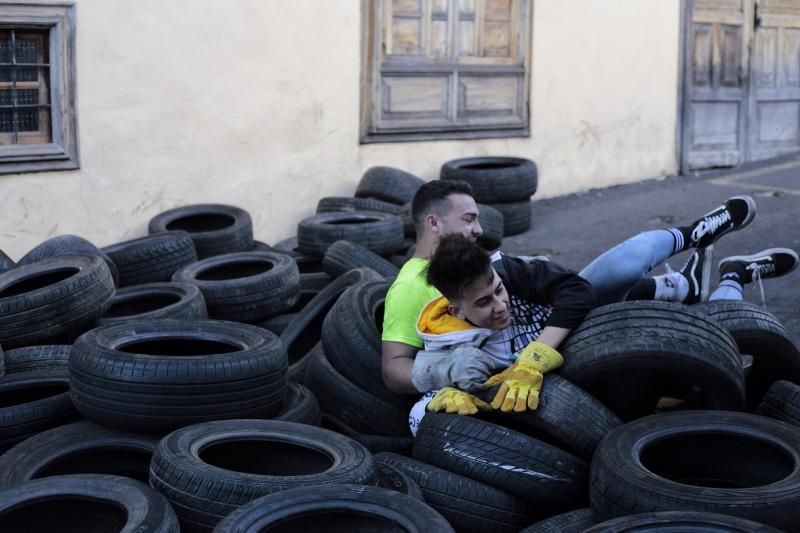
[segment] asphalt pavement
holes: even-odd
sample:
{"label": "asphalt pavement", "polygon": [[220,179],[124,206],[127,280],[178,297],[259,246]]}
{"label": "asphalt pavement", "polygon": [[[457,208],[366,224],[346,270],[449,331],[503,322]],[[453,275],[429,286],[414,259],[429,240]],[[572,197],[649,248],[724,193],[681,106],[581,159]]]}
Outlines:
{"label": "asphalt pavement", "polygon": [[[559,264],[578,271],[597,256],[617,243],[644,230],[686,225],[734,195],[751,195],[757,203],[757,214],[750,226],[724,236],[714,245],[711,290],[715,289],[719,278],[717,266],[720,259],[732,255],[752,254],[767,248],[788,247],[800,252],[800,154],[743,166],[734,169],[702,172],[686,176],[673,176],[542,200],[533,197],[532,207],[533,219],[532,227],[527,233],[505,238],[501,247],[504,252],[520,255],[546,255]],[[764,281],[766,308],[778,318],[800,346],[800,268],[787,276]],[[745,289],[745,300],[761,304],[761,293],[753,283]],[[682,266],[690,252],[686,252],[671,259],[669,264],[676,270]],[[651,274],[665,273],[664,267],[658,267]]]}

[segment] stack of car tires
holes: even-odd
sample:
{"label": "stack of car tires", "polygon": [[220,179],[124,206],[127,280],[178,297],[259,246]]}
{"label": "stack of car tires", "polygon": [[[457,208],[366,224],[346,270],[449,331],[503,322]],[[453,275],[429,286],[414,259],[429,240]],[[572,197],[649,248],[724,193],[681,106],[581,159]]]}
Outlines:
{"label": "stack of car tires", "polygon": [[[396,169],[378,166],[366,172],[353,198],[322,198],[317,217],[298,228],[297,238],[270,246],[254,239],[250,216],[239,208],[217,204],[185,206],[155,216],[149,234],[102,248],[72,234],[49,239],[18,260],[0,259],[0,530],[260,531],[272,528],[311,529],[498,532],[654,530],[667,527],[711,531],[800,531],[800,351],[777,319],[763,309],[743,302],[711,302],[690,307],[656,302],[627,302],[596,308],[560,347],[566,363],[545,377],[537,410],[520,413],[489,412],[470,417],[427,412],[412,439],[407,416],[415,398],[387,390],[381,371],[381,338],[384,298],[410,243],[402,215],[421,180]],[[525,192],[526,214],[535,185],[535,167],[489,159],[451,167],[491,175],[502,184],[471,179],[477,195],[497,206]],[[497,390],[495,386],[478,394],[489,403]],[[492,216],[481,207],[484,232]]]}
{"label": "stack of car tires", "polygon": [[414,195],[424,181],[405,171],[389,167],[372,167],[365,172],[359,182],[353,197],[323,197],[318,202],[315,215],[299,222],[297,234],[297,251],[323,258],[324,271],[334,277],[352,268],[369,267],[388,278],[394,277],[404,261],[406,252],[414,241],[414,228],[406,211]]}
{"label": "stack of car tires", "polygon": [[[727,324],[708,314],[709,305],[690,307],[659,302],[625,302],[595,309],[560,347],[566,363],[557,372],[546,375],[537,411],[521,413],[482,413],[469,417],[427,412],[418,428],[410,455],[388,451],[376,454],[379,461],[397,467],[418,483],[425,499],[460,531],[615,531],[674,526],[715,531],[757,531],[794,530],[800,527],[800,476],[800,429],[752,412],[748,398],[753,388],[743,367],[740,350],[746,338],[768,336],[791,353],[770,356],[792,361],[796,346],[764,311],[730,302],[715,304],[714,312],[728,311]],[[800,386],[773,379],[759,411],[792,424],[800,420]],[[753,374],[760,386],[771,379],[762,373]],[[490,402],[497,388],[479,395]],[[800,373],[787,370],[791,380],[800,381]]]}
{"label": "stack of car tires", "polygon": [[[441,166],[440,179],[465,181],[472,186],[475,200],[480,204],[485,204],[502,214],[503,226],[503,236],[510,236],[523,233],[531,227],[531,197],[536,191],[538,183],[538,171],[534,162],[527,159],[511,157],[473,157],[449,161]],[[481,209],[481,223],[490,220],[485,209]]]}
{"label": "stack of car tires", "polygon": [[[348,287],[384,281],[383,276],[368,268],[301,272],[295,258],[254,240],[248,214],[239,208],[214,204],[182,207],[154,217],[150,227],[155,233],[99,249],[79,236],[59,236],[44,243],[0,274],[0,323],[4,323],[0,369],[0,530],[111,530],[210,531],[234,509],[260,496],[276,496],[284,508],[287,500],[277,493],[295,487],[339,485],[329,496],[305,504],[301,509],[335,513],[343,523],[396,524],[410,531],[423,531],[429,523],[446,532],[448,522],[422,501],[418,487],[398,470],[374,462],[371,451],[356,439],[321,427],[324,415],[315,394],[302,383],[311,359],[323,355],[321,339],[325,318]],[[378,423],[365,440],[410,446],[404,419],[387,430]],[[284,318],[280,336],[261,326]],[[258,501],[246,512],[264,515]],[[183,444],[203,441],[202,451]],[[202,476],[186,475],[198,467]]]}

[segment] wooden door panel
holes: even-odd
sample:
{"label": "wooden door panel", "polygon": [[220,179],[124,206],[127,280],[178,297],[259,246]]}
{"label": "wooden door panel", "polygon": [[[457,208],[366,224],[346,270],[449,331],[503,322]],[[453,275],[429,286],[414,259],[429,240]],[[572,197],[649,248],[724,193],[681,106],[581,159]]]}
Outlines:
{"label": "wooden door panel", "polygon": [[784,44],[783,49],[786,78],[784,81],[786,87],[800,87],[800,29],[788,28],[784,30]]}
{"label": "wooden door panel", "polygon": [[777,83],[777,53],[778,31],[776,28],[762,28],[756,32],[755,39],[753,76],[753,81],[756,88],[774,88]]}
{"label": "wooden door panel", "polygon": [[790,148],[797,145],[798,139],[800,112],[800,102],[763,102],[758,105],[757,113],[758,117],[758,142],[763,143],[781,144],[784,148]]}
{"label": "wooden door panel", "polygon": [[712,86],[712,55],[713,51],[712,34],[712,24],[695,24],[693,36],[694,47],[692,57],[692,84],[693,88],[706,87]]}
{"label": "wooden door panel", "polygon": [[693,145],[701,149],[710,150],[724,150],[733,151],[737,149],[739,142],[737,126],[740,118],[740,112],[741,106],[739,102],[709,102],[705,103],[696,103],[692,117]]}
{"label": "wooden door panel", "polygon": [[721,31],[720,53],[721,59],[719,73],[719,85],[725,87],[740,88],[742,83],[741,75],[742,69],[742,53],[743,43],[742,26],[720,25],[718,30]]}
{"label": "wooden door panel", "polygon": [[762,0],[758,6],[753,44],[752,85],[750,101],[750,111],[749,160],[758,160],[800,150],[800,3],[796,0]]}

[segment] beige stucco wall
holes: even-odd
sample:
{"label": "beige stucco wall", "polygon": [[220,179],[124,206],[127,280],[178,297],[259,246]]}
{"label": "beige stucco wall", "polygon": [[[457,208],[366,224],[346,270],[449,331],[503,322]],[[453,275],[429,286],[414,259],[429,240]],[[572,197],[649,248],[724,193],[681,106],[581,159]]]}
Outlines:
{"label": "beige stucco wall", "polygon": [[431,180],[445,160],[475,155],[514,155],[532,158],[540,165],[540,196],[550,196],[676,172],[675,128],[678,88],[679,0],[534,0],[531,102],[533,135],[529,138],[469,141],[359,145],[360,0],[237,0],[233,1],[161,0],[78,0],[78,86],[81,170],[0,177],[1,248],[15,259],[50,235],[76,232],[101,246],[145,234],[147,221],[162,210],[186,203],[217,202],[241,205],[253,214],[256,238],[271,243],[294,234],[297,221],[313,212],[317,199],[327,195],[351,195],[362,172],[371,165],[397,166]]}

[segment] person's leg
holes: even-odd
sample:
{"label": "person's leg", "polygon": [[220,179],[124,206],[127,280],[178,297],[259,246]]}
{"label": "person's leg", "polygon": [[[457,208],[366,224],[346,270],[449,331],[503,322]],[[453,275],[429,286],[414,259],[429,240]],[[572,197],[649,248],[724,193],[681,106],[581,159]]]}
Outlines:
{"label": "person's leg", "polygon": [[722,259],[719,264],[720,280],[718,287],[710,296],[708,300],[743,300],[743,285],[763,279],[768,279],[784,276],[797,268],[799,262],[797,253],[787,248],[772,248],[747,256],[732,256]]}
{"label": "person's leg", "polygon": [[622,300],[629,291],[652,269],[679,251],[680,243],[680,231],[673,229],[662,229],[641,233],[619,244],[601,255],[580,271],[579,275],[591,283],[595,291],[599,304],[602,305]]}
{"label": "person's leg", "polygon": [[[580,271],[580,275],[592,283],[600,305],[623,300],[632,289],[642,298],[652,293],[651,299],[674,299],[689,289],[672,286],[669,278],[655,278],[654,282],[646,282],[634,289],[649,271],[672,256],[690,248],[704,248],[728,232],[740,229],[750,223],[755,215],[755,202],[748,196],[732,197],[722,205],[696,220],[688,226],[643,232],[627,240],[601,255]],[[673,281],[680,281],[677,276]]]}

